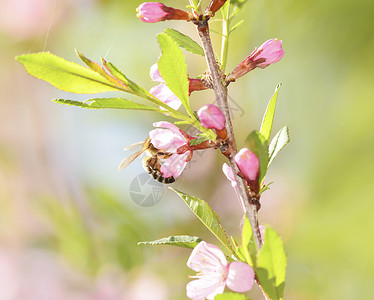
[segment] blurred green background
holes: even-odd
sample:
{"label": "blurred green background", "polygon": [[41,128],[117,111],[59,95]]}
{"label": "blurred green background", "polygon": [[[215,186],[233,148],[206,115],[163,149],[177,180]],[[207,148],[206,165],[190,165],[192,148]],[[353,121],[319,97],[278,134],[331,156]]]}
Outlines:
{"label": "blurred green background", "polygon": [[[173,27],[198,40],[193,25],[180,22],[144,24],[135,17],[135,8],[142,2],[133,0],[1,0],[0,5],[0,97],[0,300],[34,299],[39,300],[185,299],[185,286],[191,273],[185,264],[191,251],[164,247],[136,246],[137,241],[151,240],[170,235],[187,234],[200,236],[210,242],[216,242],[177,196],[165,188],[160,202],[148,208],[137,204],[129,196],[130,184],[142,171],[140,159],[119,174],[116,169],[125,154],[122,149],[126,146],[145,139],[159,115],[121,111],[89,111],[77,108],[60,106],[49,100],[57,98],[88,99],[83,95],[70,95],[28,75],[14,59],[18,54],[47,51],[76,62],[75,48],[97,62],[101,55],[116,64],[132,79],[147,88],[154,86],[149,77],[149,67],[158,60],[159,50],[155,35],[168,27]],[[370,0],[346,1],[249,0],[240,16],[245,22],[231,37],[227,71],[231,70],[265,40],[276,37],[283,40],[285,55],[280,62],[264,70],[256,69],[229,87],[238,146],[242,148],[247,133],[258,128],[268,100],[279,82],[283,83],[279,96],[274,130],[289,125],[292,141],[274,162],[266,180],[273,183],[263,197],[260,221],[271,225],[283,236],[288,256],[286,299],[373,299],[374,261],[372,236],[374,225],[374,177],[372,172],[374,147],[374,40],[372,36],[374,3]],[[208,151],[195,156],[190,166],[173,186],[208,201],[220,215],[223,225],[234,237],[240,235],[241,210],[230,185],[220,170],[224,161],[218,153]],[[206,68],[202,58],[186,54],[190,77],[200,75]],[[215,100],[210,90],[190,96],[194,109]],[[167,5],[183,8],[187,1],[163,1]],[[253,299],[263,299],[257,289],[249,293]],[[212,36],[219,54],[219,35]]]}

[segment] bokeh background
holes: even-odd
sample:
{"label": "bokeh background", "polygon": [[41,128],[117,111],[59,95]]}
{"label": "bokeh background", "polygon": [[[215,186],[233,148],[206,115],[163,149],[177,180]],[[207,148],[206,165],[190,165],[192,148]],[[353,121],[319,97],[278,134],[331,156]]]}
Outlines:
{"label": "bokeh background", "polygon": [[[18,54],[47,51],[76,62],[75,47],[96,62],[102,56],[116,64],[132,79],[147,88],[154,86],[149,77],[149,67],[158,60],[160,52],[155,35],[168,27],[176,28],[198,40],[193,25],[179,22],[144,24],[135,17],[135,8],[142,2],[133,0],[0,0],[0,7],[0,242],[0,300],[53,300],[186,299],[185,286],[193,272],[185,266],[190,250],[165,247],[138,246],[136,242],[180,234],[196,235],[216,244],[214,239],[174,193],[166,189],[157,190],[162,200],[146,208],[130,197],[131,183],[144,173],[139,159],[123,172],[117,172],[118,163],[129,153],[122,152],[125,146],[145,139],[158,115],[125,111],[92,111],[57,105],[50,99],[61,98],[84,100],[89,97],[64,93],[28,75],[14,59]],[[374,37],[374,2],[370,0],[347,1],[248,0],[238,19],[244,19],[245,23],[232,34],[227,71],[231,70],[265,40],[276,37],[282,39],[286,54],[282,61],[264,70],[256,70],[229,86],[238,146],[242,148],[246,136],[252,129],[258,129],[268,100],[279,82],[283,83],[279,96],[274,130],[289,125],[292,142],[279,154],[267,176],[267,182],[274,182],[263,196],[260,222],[274,227],[283,237],[288,257],[286,299],[373,299],[374,261],[373,237],[374,185],[373,167],[374,139]],[[230,185],[220,170],[224,159],[212,150],[195,156],[189,167],[172,187],[207,200],[219,214],[225,228],[236,238],[240,235],[241,210]],[[202,58],[186,54],[189,73],[192,77],[201,74],[206,68]],[[211,90],[191,95],[193,109],[215,101]],[[167,5],[183,8],[187,1],[163,1]],[[151,193],[152,189],[146,183],[138,193]],[[262,299],[257,289],[248,294],[254,299]],[[212,36],[219,54],[219,35]],[[219,29],[219,21],[212,25]]]}

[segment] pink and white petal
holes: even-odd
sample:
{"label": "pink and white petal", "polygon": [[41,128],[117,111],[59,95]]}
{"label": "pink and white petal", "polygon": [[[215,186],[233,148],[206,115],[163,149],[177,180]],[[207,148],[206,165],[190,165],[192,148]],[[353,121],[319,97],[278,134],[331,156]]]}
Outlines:
{"label": "pink and white petal", "polygon": [[226,258],[224,254],[220,248],[212,244],[207,243],[204,241],[202,241],[194,248],[187,262],[187,266],[196,272],[200,272],[207,273],[207,271],[219,272],[226,276],[227,270],[227,262]]}
{"label": "pink and white petal", "polygon": [[180,99],[172,92],[166,84],[162,83],[162,84],[156,86],[152,88],[151,88],[149,92],[163,102],[168,105],[172,108],[176,110],[180,107],[182,103]]}
{"label": "pink and white petal", "polygon": [[[173,109],[176,110],[178,110],[182,104],[181,100],[176,96],[172,93],[167,99],[163,100],[163,102]],[[167,110],[165,108],[160,106],[160,110],[161,109]]]}
{"label": "pink and white petal", "polygon": [[236,188],[237,186],[237,182],[236,182],[234,174],[231,167],[229,167],[225,162],[222,167],[223,172],[227,178],[228,179],[229,179],[233,188]]}
{"label": "pink and white petal", "polygon": [[[170,130],[176,134],[177,134],[184,138],[180,131],[180,129],[175,125],[169,122],[165,121],[159,121],[161,122],[157,122],[153,123],[153,126],[156,127],[166,128]],[[185,140],[186,142],[188,141],[186,140]]]}
{"label": "pink and white petal", "polygon": [[180,155],[176,153],[175,153],[165,161],[164,165],[163,163],[160,169],[163,176],[167,178],[168,177],[172,177],[176,178],[180,176],[180,175],[184,169],[187,163],[186,160],[188,156],[190,153],[190,151],[187,151],[187,152]]}
{"label": "pink and white petal", "polygon": [[176,134],[172,131],[168,129],[157,128],[149,132],[149,136],[154,147],[158,149],[164,150],[170,152],[174,152],[181,146],[185,144],[186,144],[186,140],[181,136]]}
{"label": "pink and white petal", "polygon": [[229,265],[229,270],[226,282],[226,284],[232,291],[239,292],[244,292],[249,291],[252,287],[254,283],[254,279],[255,275],[253,268],[247,264],[242,262],[231,262]]}
{"label": "pink and white petal", "polygon": [[213,300],[216,295],[218,294],[222,294],[225,288],[225,283],[223,282],[218,281],[213,278],[207,276],[199,279],[198,280],[194,280],[188,283],[186,287],[187,295],[187,297],[193,300],[204,300],[206,299]]}
{"label": "pink and white petal", "polygon": [[150,69],[150,76],[152,80],[156,82],[160,82],[164,83],[165,82],[159,71],[158,66],[158,64],[156,63],[152,65]]}

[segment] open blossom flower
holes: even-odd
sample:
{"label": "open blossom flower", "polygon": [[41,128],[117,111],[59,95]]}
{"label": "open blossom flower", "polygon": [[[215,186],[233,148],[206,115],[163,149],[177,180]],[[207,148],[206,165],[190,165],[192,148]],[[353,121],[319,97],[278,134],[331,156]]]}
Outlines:
{"label": "open blossom flower", "polygon": [[191,276],[191,278],[198,278],[188,283],[186,287],[188,297],[193,300],[202,300],[206,299],[211,300],[218,294],[222,294],[226,286],[233,291],[238,292],[245,292],[250,290],[254,283],[254,271],[248,264],[241,262],[227,262],[225,255],[217,246],[202,241],[195,247],[190,256],[187,263],[188,267],[197,272],[198,272],[196,276]]}
{"label": "open blossom flower", "polygon": [[264,68],[271,64],[278,62],[283,57],[285,53],[282,47],[282,41],[277,39],[270,39],[263,43],[260,47],[255,49],[245,60],[240,63],[228,77],[227,81],[234,81],[257,67]]}
{"label": "open blossom flower", "polygon": [[188,150],[180,154],[177,153],[177,150],[183,146],[187,148],[189,147],[189,135],[181,130],[175,125],[166,121],[162,121],[152,124],[156,127],[162,127],[152,130],[149,134],[150,139],[151,137],[151,142],[156,149],[161,149],[166,152],[173,153],[162,165],[160,169],[161,172],[164,177],[172,177],[176,178],[180,176],[185,167],[187,162],[191,160],[193,152]]}
{"label": "open blossom flower", "polygon": [[234,159],[240,170],[245,177],[248,182],[253,182],[257,180],[259,175],[259,171],[260,163],[258,157],[252,152],[247,148],[243,148],[235,155]]}
{"label": "open blossom flower", "polygon": [[152,80],[156,82],[162,83],[150,89],[150,93],[159,99],[172,108],[176,110],[180,109],[179,108],[182,104],[181,100],[175,95],[165,83],[165,82],[158,69],[158,67],[157,63],[153,65],[152,66],[150,70],[150,76]]}
{"label": "open blossom flower", "polygon": [[168,20],[189,20],[189,16],[187,12],[177,9],[170,7],[168,7],[163,4],[159,2],[144,2],[136,9],[137,13],[137,17],[141,19],[143,22],[152,23]]}

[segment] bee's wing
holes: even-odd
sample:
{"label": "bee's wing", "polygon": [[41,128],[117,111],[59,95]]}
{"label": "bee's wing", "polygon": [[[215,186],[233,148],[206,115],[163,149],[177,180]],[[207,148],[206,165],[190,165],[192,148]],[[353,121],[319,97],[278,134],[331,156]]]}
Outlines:
{"label": "bee's wing", "polygon": [[142,154],[146,151],[146,149],[142,149],[141,151],[136,152],[129,156],[124,159],[123,160],[120,164],[118,169],[119,171],[125,168],[136,159]]}
{"label": "bee's wing", "polygon": [[135,147],[144,145],[146,143],[143,141],[141,142],[135,143],[124,148],[124,151],[130,150],[130,149]]}

